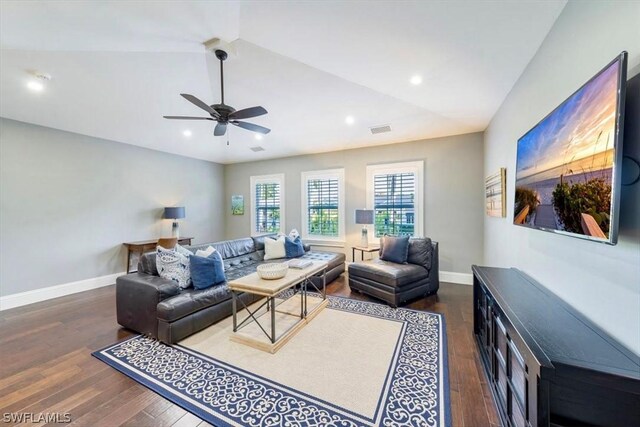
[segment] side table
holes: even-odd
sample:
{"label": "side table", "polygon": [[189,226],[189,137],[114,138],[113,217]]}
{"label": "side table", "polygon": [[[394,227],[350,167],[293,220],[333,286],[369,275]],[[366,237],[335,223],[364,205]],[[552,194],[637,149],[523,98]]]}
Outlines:
{"label": "side table", "polygon": [[[139,256],[147,252],[154,251],[156,248],[159,239],[150,240],[131,242],[126,242],[122,244],[127,248],[126,273],[135,272],[130,270],[132,255],[136,254]],[[193,237],[182,237],[178,239],[178,244],[185,246],[190,245],[192,241]]]}
{"label": "side table", "polygon": [[361,252],[361,260],[364,260],[364,254],[365,252],[370,253],[379,252],[380,248],[381,247],[371,247],[356,246],[352,247],[352,262],[355,262],[355,252],[356,250]]}

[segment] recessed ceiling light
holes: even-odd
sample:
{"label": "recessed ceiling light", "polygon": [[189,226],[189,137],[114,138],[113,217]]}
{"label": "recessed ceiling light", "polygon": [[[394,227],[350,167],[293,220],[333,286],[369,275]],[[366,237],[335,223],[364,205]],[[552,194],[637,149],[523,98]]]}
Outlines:
{"label": "recessed ceiling light", "polygon": [[350,125],[354,124],[355,120],[353,116],[347,116],[345,119],[345,123],[349,125]]}
{"label": "recessed ceiling light", "polygon": [[415,75],[411,77],[410,82],[410,83],[414,85],[418,85],[422,83],[422,77],[419,75]]}
{"label": "recessed ceiling light", "polygon": [[255,139],[257,140],[261,140],[263,139],[263,135],[256,133],[255,135]]}
{"label": "recessed ceiling light", "polygon": [[44,85],[40,81],[32,80],[27,83],[27,87],[31,90],[35,92],[39,92],[43,90],[44,89]]}
{"label": "recessed ceiling light", "polygon": [[45,82],[51,80],[51,76],[49,74],[37,71],[28,71],[31,77],[26,86],[31,90],[35,92],[39,92],[45,89]]}
{"label": "recessed ceiling light", "polygon": [[185,130],[184,129],[183,134],[186,137],[190,137],[192,136],[192,132],[189,130]]}

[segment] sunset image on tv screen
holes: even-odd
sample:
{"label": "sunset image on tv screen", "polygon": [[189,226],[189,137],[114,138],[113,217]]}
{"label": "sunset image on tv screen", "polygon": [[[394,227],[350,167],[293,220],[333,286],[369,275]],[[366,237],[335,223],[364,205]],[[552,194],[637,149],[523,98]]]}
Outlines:
{"label": "sunset image on tv screen", "polygon": [[611,193],[617,106],[618,79],[620,63],[616,61],[575,93],[518,141],[516,176],[516,188],[514,212],[514,223],[551,230],[559,230],[607,240],[609,236],[611,205]]}

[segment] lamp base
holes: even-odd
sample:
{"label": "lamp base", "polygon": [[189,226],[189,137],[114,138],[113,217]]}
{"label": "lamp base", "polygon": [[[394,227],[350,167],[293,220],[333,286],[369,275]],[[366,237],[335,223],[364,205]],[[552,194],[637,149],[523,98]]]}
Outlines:
{"label": "lamp base", "polygon": [[362,228],[360,246],[363,247],[368,247],[369,244],[368,239],[368,229],[365,227]]}
{"label": "lamp base", "polygon": [[172,224],[172,237],[177,238],[179,238],[179,223],[176,221],[175,220]]}

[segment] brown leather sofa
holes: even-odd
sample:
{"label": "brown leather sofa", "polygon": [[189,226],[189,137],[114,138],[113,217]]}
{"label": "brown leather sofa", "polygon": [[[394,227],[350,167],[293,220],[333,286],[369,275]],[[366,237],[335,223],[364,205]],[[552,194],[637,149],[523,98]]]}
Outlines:
{"label": "brown leather sofa", "polygon": [[[438,243],[428,238],[412,238],[409,242],[408,260],[405,265],[377,259],[349,264],[348,268],[349,284],[351,289],[373,296],[386,302],[393,307],[397,307],[412,299],[437,293],[439,286],[439,276]],[[381,238],[381,254],[384,249]]]}
{"label": "brown leather sofa", "polygon": [[[225,318],[232,314],[231,293],[225,285],[199,290],[192,288],[180,289],[175,282],[159,277],[156,267],[155,251],[143,255],[139,262],[137,272],[118,277],[116,283],[117,320],[120,325],[131,330],[154,337],[166,343],[172,344]],[[255,272],[258,265],[264,263],[264,236],[253,238],[247,238],[197,245],[186,247],[192,251],[212,246],[218,250],[224,259],[225,275],[228,281]],[[336,279],[345,269],[345,254],[331,252],[311,251],[309,247],[305,246],[306,253],[302,258],[325,261],[328,265],[326,276],[326,284]],[[260,298],[250,294],[241,294],[240,298],[248,305]],[[312,281],[321,289],[322,277],[313,277]]]}

